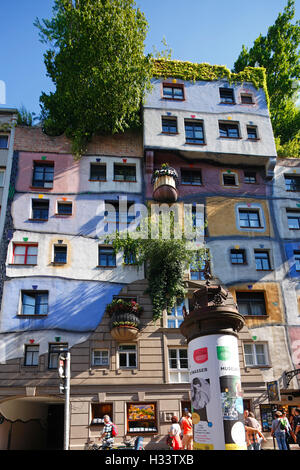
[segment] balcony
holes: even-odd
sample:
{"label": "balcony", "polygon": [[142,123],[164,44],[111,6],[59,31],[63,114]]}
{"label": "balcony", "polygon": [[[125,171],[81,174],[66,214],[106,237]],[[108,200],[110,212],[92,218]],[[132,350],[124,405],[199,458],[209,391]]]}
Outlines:
{"label": "balcony", "polygon": [[153,192],[153,196],[154,200],[161,202],[172,203],[176,202],[178,195],[177,187],[178,183],[178,175],[175,169],[171,167],[167,164],[163,164],[160,170],[155,170],[152,178]]}

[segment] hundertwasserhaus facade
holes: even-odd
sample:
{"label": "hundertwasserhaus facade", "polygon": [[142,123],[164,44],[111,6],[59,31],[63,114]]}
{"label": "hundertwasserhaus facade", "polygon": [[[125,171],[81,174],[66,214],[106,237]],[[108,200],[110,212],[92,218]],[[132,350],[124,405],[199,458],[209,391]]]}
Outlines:
{"label": "hundertwasserhaus facade", "polygon": [[[45,135],[39,127],[16,127],[11,184],[14,194],[7,209],[1,250],[3,274],[1,289],[0,352],[0,449],[35,449],[62,448],[64,397],[59,391],[57,364],[59,353],[68,349],[71,353],[70,450],[80,450],[99,437],[103,426],[103,414],[109,414],[118,427],[120,442],[124,436],[143,436],[145,448],[165,448],[165,438],[173,415],[180,417],[185,409],[191,409],[186,341],[180,333],[179,327],[194,291],[204,281],[203,270],[191,265],[185,275],[187,294],[184,304],[178,304],[169,315],[165,312],[161,320],[153,321],[151,298],[146,294],[147,282],[144,269],[136,267],[133,260],[114,253],[110,244],[99,238],[99,232],[109,222],[120,228],[133,222],[136,214],[127,210],[134,205],[175,204],[182,209],[188,203],[195,211],[195,225],[205,223],[200,244],[208,250],[210,274],[231,292],[247,324],[239,334],[240,367],[245,407],[254,411],[268,433],[271,408],[266,392],[267,383],[279,380],[281,398],[272,405],[299,406],[297,377],[292,377],[288,386],[283,381],[283,373],[300,367],[300,323],[299,319],[300,227],[300,165],[297,159],[277,159],[265,90],[249,82],[233,82],[227,78],[190,80],[181,78],[174,70],[174,75],[155,75],[152,90],[144,104],[142,129],[111,137],[95,137],[81,160],[74,160],[69,142],[64,136],[52,137]],[[144,308],[133,329],[114,323],[105,311],[106,305],[119,298],[136,302]],[[103,209],[114,207],[114,220],[103,219]],[[158,174],[166,165],[173,170],[168,174]]]}

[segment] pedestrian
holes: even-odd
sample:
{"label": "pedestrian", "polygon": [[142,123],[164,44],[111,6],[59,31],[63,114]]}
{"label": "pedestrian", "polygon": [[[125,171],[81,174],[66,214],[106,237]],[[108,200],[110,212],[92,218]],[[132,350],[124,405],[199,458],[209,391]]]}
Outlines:
{"label": "pedestrian", "polygon": [[[247,450],[261,450],[261,442],[262,440],[266,442],[267,441],[265,437],[259,429],[249,426],[245,425],[245,436],[246,438]],[[255,443],[259,442],[259,446],[254,446],[253,443],[253,435],[257,436],[255,442]]]}
{"label": "pedestrian", "polygon": [[287,416],[286,412],[283,409],[282,414],[282,419],[280,420],[286,424],[285,435],[286,440],[287,450],[290,450],[290,441],[292,430],[288,419]]}
{"label": "pedestrian", "polygon": [[108,415],[104,415],[103,420],[104,418],[104,426],[103,431],[99,439],[100,441],[102,438],[102,444],[104,449],[109,449],[113,446],[114,440],[114,438],[112,434],[113,428],[113,424],[109,416]]}
{"label": "pedestrian", "polygon": [[182,447],[183,449],[192,450],[193,450],[193,426],[191,416],[193,415],[187,411],[185,411],[183,416],[181,420],[181,428],[183,432]]}
{"label": "pedestrian", "polygon": [[297,407],[295,410],[295,428],[294,432],[296,436],[296,441],[300,448],[300,408]]}
{"label": "pedestrian", "polygon": [[286,423],[281,421],[282,419],[282,414],[280,411],[276,411],[275,414],[275,418],[272,423],[271,434],[272,437],[275,437],[279,450],[288,450],[286,443]]}
{"label": "pedestrian", "polygon": [[[261,442],[263,439],[259,433],[257,432],[262,430],[261,429],[261,425],[256,419],[253,412],[248,412],[247,410],[246,416],[244,412],[245,419],[245,423],[248,428],[247,435],[247,446],[248,450],[261,450]],[[255,429],[255,431],[250,431],[250,428]]]}
{"label": "pedestrian", "polygon": [[169,431],[169,435],[172,440],[172,444],[171,445],[173,450],[181,450],[182,448],[182,441],[180,436],[181,432],[181,428],[178,422],[178,418],[176,416],[172,416],[171,420],[172,424]]}

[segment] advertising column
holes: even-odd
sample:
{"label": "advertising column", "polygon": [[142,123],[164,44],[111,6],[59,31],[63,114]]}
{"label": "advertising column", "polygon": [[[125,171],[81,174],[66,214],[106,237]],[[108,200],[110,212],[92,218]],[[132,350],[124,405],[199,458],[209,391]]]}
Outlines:
{"label": "advertising column", "polygon": [[246,449],[245,432],[243,421],[243,403],[241,387],[237,337],[232,335],[209,335],[191,340],[188,348],[191,386],[192,416],[194,427],[194,450],[241,450]]}

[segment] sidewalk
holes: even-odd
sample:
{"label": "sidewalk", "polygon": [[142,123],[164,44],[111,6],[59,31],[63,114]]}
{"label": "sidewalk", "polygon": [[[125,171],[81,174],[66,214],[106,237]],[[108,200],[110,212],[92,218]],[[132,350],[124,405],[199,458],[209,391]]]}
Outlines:
{"label": "sidewalk", "polygon": [[[278,447],[277,443],[275,440],[275,444],[272,437],[266,437],[267,441],[262,443],[262,450],[279,450]],[[300,450],[300,448],[298,444],[290,444],[290,450]],[[275,448],[274,449],[274,444],[275,446]]]}

